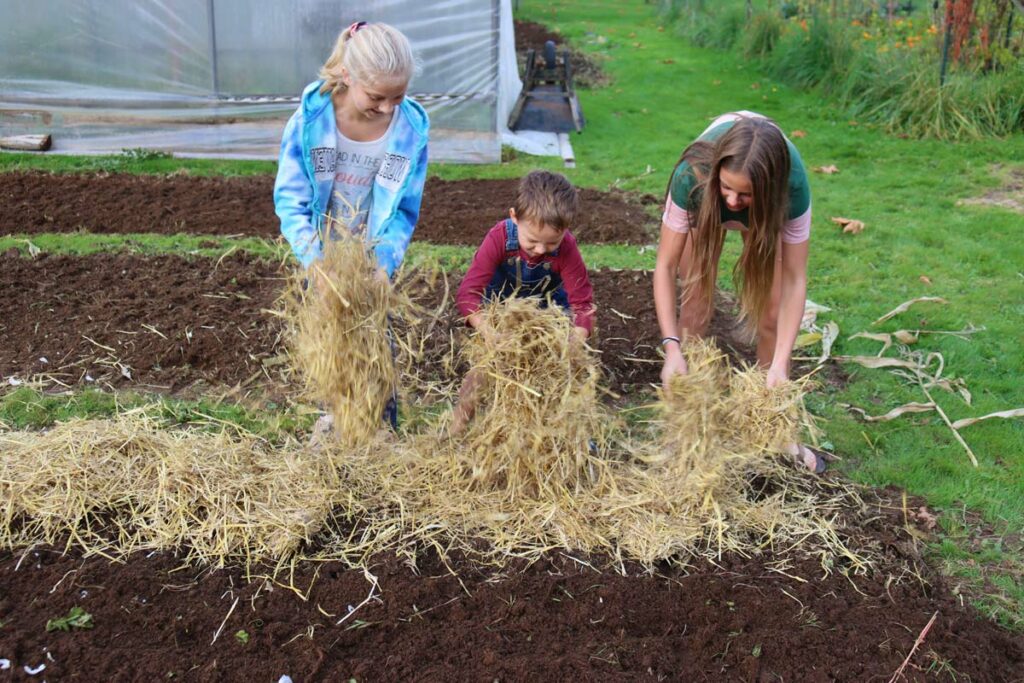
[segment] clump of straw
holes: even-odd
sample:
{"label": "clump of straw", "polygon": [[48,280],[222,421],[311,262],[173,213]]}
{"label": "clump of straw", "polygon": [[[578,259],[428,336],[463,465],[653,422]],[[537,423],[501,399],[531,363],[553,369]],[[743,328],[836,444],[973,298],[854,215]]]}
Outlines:
{"label": "clump of straw", "polygon": [[[513,556],[533,558],[556,547],[647,563],[797,549],[819,553],[826,568],[839,556],[853,569],[863,568],[864,560],[848,549],[834,523],[854,496],[784,464],[777,450],[798,437],[801,385],[767,391],[762,371],[729,368],[723,355],[705,344],[688,350],[690,372],[658,403],[657,438],[640,441],[623,433],[610,409],[598,400],[600,372],[592,351],[572,337],[571,321],[559,310],[540,309],[533,300],[510,300],[485,309],[493,336],[470,338],[464,354],[481,380],[475,420],[461,437],[451,438],[440,425],[397,441],[377,433],[358,446],[336,446],[314,455],[292,443],[274,447],[246,434],[213,434],[164,429],[137,416],[125,415],[113,421],[71,421],[44,433],[0,432],[0,546],[11,548],[63,539],[92,551],[120,555],[143,549],[185,549],[188,558],[217,565],[231,560],[288,559],[310,539],[321,545],[317,555],[362,563],[375,553],[390,550],[412,555],[428,544],[444,555],[454,548],[499,563]],[[363,412],[363,426],[373,434],[380,416],[376,409]],[[333,526],[333,520],[347,520],[345,529]]]}
{"label": "clump of straw", "polygon": [[474,483],[486,490],[503,489],[515,497],[551,495],[557,497],[579,489],[594,479],[597,450],[604,447],[609,415],[598,402],[600,371],[595,355],[574,335],[571,318],[560,310],[542,309],[534,298],[517,298],[487,304],[482,310],[488,335],[473,334],[462,351],[479,383],[476,393],[481,406],[467,433],[456,460]]}
{"label": "clump of straw", "polygon": [[184,550],[187,559],[209,564],[288,557],[318,530],[331,509],[331,499],[337,487],[333,469],[299,448],[280,453],[254,437],[167,429],[142,416],[128,414],[113,420],[71,420],[44,432],[9,432],[0,436],[0,546],[11,549],[40,542],[78,545],[88,553],[122,557],[136,550]]}
{"label": "clump of straw", "polygon": [[789,383],[774,389],[766,389],[764,373],[754,369],[731,369],[725,354],[707,340],[688,344],[687,355],[688,374],[675,377],[658,405],[664,442],[660,459],[673,474],[690,478],[705,477],[721,479],[723,473],[773,458],[789,444],[796,441],[800,428],[802,387],[797,383]]}
{"label": "clump of straw", "polygon": [[433,544],[443,555],[453,547],[500,562],[509,556],[533,557],[552,548],[605,553],[646,563],[734,553],[752,554],[767,548],[782,551],[797,547],[820,552],[825,559],[841,555],[858,568],[864,561],[847,549],[832,521],[846,501],[847,491],[828,491],[781,461],[775,447],[797,437],[801,389],[796,383],[776,391],[766,391],[762,371],[729,368],[723,355],[707,344],[690,349],[690,371],[660,403],[656,442],[636,442],[612,431],[613,414],[597,400],[598,374],[592,353],[569,342],[569,322],[557,311],[539,310],[528,301],[509,301],[487,310],[497,339],[473,338],[465,350],[474,371],[488,377],[476,418],[462,439],[427,433],[376,449],[367,449],[339,463],[350,495],[345,507],[348,518],[359,520],[360,533],[330,542],[324,552],[358,561],[388,548],[415,555],[417,544]]}
{"label": "clump of straw", "polygon": [[687,347],[688,375],[675,378],[659,403],[661,442],[641,448],[641,457],[650,467],[630,474],[622,488],[636,495],[666,501],[659,512],[655,507],[641,512],[630,510],[621,533],[631,554],[651,558],[663,554],[675,541],[678,549],[720,556],[726,552],[751,553],[763,548],[781,548],[804,541],[829,554],[841,554],[860,564],[860,559],[850,553],[839,539],[831,520],[848,494],[842,490],[829,492],[809,481],[807,475],[789,466],[781,454],[787,445],[796,442],[801,426],[803,385],[796,381],[771,390],[765,387],[765,373],[754,368],[730,368],[725,355],[708,342],[696,342]]}
{"label": "clump of straw", "polygon": [[365,444],[380,427],[384,408],[396,387],[396,367],[387,314],[396,306],[396,296],[388,280],[378,268],[363,239],[342,228],[332,237],[324,240],[323,259],[313,263],[307,272],[296,274],[292,280],[286,313],[289,324],[289,348],[293,363],[301,376],[306,398],[319,405],[334,417],[334,432],[344,445]]}

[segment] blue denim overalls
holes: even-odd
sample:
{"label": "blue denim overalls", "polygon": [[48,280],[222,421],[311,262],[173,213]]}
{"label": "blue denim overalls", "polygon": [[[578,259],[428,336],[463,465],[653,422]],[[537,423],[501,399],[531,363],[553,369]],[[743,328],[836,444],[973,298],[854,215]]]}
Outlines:
{"label": "blue denim overalls", "polygon": [[[532,266],[519,256],[520,248],[518,237],[518,226],[510,219],[506,219],[505,224],[506,232],[505,259],[498,267],[490,283],[483,294],[486,300],[497,300],[513,297],[537,297],[541,299],[541,306],[546,307],[552,302],[568,311],[570,308],[568,298],[559,274],[552,272],[550,261],[545,258],[538,264]],[[549,256],[557,256],[557,250]]]}

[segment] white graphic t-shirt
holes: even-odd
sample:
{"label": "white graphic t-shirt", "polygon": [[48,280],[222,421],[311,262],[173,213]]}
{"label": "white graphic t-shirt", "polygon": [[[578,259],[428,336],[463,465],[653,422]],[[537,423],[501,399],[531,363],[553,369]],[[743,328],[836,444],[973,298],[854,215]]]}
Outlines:
{"label": "white graphic t-shirt", "polygon": [[391,123],[383,136],[376,140],[361,142],[351,140],[338,131],[336,161],[334,182],[329,205],[329,214],[332,219],[331,224],[335,229],[345,226],[354,234],[361,234],[365,231],[372,200],[372,190],[375,177],[384,160],[387,140],[397,117],[393,117]]}

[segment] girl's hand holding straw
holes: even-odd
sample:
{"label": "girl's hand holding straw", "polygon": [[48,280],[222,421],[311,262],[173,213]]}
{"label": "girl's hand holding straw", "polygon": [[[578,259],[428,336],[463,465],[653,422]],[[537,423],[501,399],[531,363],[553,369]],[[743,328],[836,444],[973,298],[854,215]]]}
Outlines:
{"label": "girl's hand holding straw", "polygon": [[665,353],[665,359],[661,373],[661,378],[664,390],[669,391],[672,377],[679,375],[685,375],[688,371],[688,366],[681,350],[680,341],[677,337],[667,337],[662,340],[662,347]]}

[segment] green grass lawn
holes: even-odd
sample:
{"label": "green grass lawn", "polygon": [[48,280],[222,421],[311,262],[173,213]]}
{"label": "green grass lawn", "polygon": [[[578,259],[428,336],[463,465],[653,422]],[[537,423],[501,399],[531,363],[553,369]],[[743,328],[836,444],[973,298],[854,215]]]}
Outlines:
{"label": "green grass lawn", "polygon": [[[445,178],[517,176],[536,166],[564,171],[577,185],[661,193],[682,148],[718,113],[746,108],[774,117],[787,132],[803,131],[806,136],[793,138],[809,168],[834,163],[841,171],[834,175],[811,174],[815,226],[812,231],[809,298],[834,309],[826,318],[838,323],[842,333],[832,353],[869,356],[879,349],[877,342],[848,339],[855,332],[907,329],[956,330],[970,325],[986,328],[968,340],[945,336],[922,336],[917,350],[943,353],[947,376],[962,377],[974,398],[969,406],[957,395],[933,388],[932,394],[952,420],[1024,406],[1020,377],[1024,377],[1024,263],[1023,216],[1003,208],[959,205],[958,200],[980,196],[1000,183],[993,164],[1024,163],[1024,137],[955,143],[895,138],[852,120],[826,99],[772,82],[736,55],[693,48],[657,16],[653,5],[635,0],[522,0],[518,17],[543,23],[562,32],[578,47],[595,55],[614,79],[609,88],[579,92],[588,127],[573,139],[578,168],[562,170],[560,160],[518,156],[507,164],[480,166],[434,165],[431,172]],[[849,403],[878,415],[906,402],[926,400],[920,389],[884,371],[849,365],[850,385],[817,392],[810,400],[827,438],[844,458],[839,468],[852,479],[873,485],[895,485],[926,498],[931,506],[951,511],[963,506],[977,514],[976,524],[1011,530],[1024,529],[1024,420],[992,420],[961,431],[981,463],[977,469],[936,413],[908,415],[887,423],[862,423],[842,406]],[[184,167],[196,173],[272,173],[274,164],[118,157],[89,159],[1,154],[0,170],[28,168],[165,172]],[[1011,567],[988,582],[996,612],[1007,623],[1021,623],[1020,548],[999,550],[1001,567]],[[585,252],[592,265],[651,268],[654,255],[635,248],[602,247]],[[454,267],[465,262],[471,249],[418,246],[415,258],[436,258]],[[919,296],[942,296],[949,305],[924,304],[876,327],[871,322],[904,301]],[[863,220],[867,228],[859,235],[844,234],[829,219],[836,215]],[[130,237],[141,245],[172,239],[169,249],[202,250],[184,238]],[[953,563],[962,553],[956,536],[948,529],[941,556]],[[60,250],[59,244],[71,238],[34,236],[37,246]],[[23,244],[7,239],[0,247]]]}

